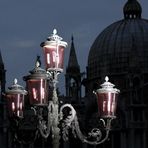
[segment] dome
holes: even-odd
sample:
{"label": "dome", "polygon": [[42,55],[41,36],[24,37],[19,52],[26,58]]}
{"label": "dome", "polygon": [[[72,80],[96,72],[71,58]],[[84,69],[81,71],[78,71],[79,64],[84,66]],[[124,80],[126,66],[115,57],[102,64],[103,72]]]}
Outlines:
{"label": "dome", "polygon": [[102,31],[100,35],[96,38],[90,49],[89,55],[88,58],[88,67],[87,71],[88,75],[88,79],[92,79],[109,74],[119,74],[127,72],[133,67],[139,67],[142,71],[143,72],[147,72],[148,74],[148,20],[144,19],[141,18],[141,14],[142,10],[140,4],[135,0],[128,0],[128,1],[125,5],[123,10],[124,12],[124,19],[116,22],[110,25]]}

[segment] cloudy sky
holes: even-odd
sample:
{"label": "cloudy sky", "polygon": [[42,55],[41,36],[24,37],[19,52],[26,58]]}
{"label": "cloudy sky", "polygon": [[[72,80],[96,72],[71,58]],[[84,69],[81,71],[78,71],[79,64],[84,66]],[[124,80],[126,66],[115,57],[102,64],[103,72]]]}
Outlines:
{"label": "cloudy sky", "polygon": [[[127,0],[62,0],[4,0],[0,0],[0,48],[3,59],[4,64],[7,71],[6,80],[6,86],[10,86],[14,78],[17,78],[20,85],[25,85],[22,80],[22,76],[28,75],[28,71],[33,69],[35,64],[36,56],[39,55],[42,57],[42,66],[44,69],[44,63],[42,55],[42,51],[40,47],[40,43],[45,40],[52,32],[55,27],[58,32],[58,34],[62,37],[64,41],[68,42],[68,47],[65,51],[65,68],[66,68],[68,59],[71,41],[71,36],[73,33],[75,46],[79,64],[80,64],[82,73],[84,71],[87,64],[87,59],[90,47],[95,39],[103,29],[112,23],[118,20],[123,19],[123,6]],[[148,0],[139,0],[143,9],[142,17],[148,19]],[[64,72],[60,77],[60,90],[64,89]]]}

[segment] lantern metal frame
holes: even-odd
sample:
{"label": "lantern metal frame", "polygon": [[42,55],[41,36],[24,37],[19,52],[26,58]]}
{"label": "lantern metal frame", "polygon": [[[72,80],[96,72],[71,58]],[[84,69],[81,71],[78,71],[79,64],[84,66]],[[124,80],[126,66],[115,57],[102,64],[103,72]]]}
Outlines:
{"label": "lantern metal frame", "polygon": [[[57,67],[53,68],[47,68],[46,71],[50,85],[51,88],[52,86],[52,99],[50,100],[49,101],[47,106],[44,106],[48,109],[47,116],[47,120],[44,119],[43,110],[41,105],[33,105],[30,110],[33,110],[34,114],[37,118],[38,124],[37,122],[37,127],[42,137],[47,138],[51,133],[52,137],[52,144],[53,148],[59,148],[60,140],[61,136],[60,135],[61,130],[59,127],[60,122],[62,121],[62,137],[64,141],[67,141],[69,136],[68,133],[69,129],[72,129],[72,134],[73,132],[74,137],[78,137],[82,142],[87,143],[91,145],[96,145],[100,144],[104,142],[108,139],[109,133],[111,129],[111,125],[112,121],[117,116],[113,115],[115,116],[110,115],[110,116],[104,118],[104,117],[100,118],[100,121],[103,126],[103,131],[105,131],[105,134],[102,134],[102,129],[97,128],[93,128],[88,134],[88,136],[83,135],[83,133],[81,132],[76,111],[72,105],[71,104],[67,104],[59,105],[59,101],[57,93],[57,91],[58,75],[63,71]],[[47,39],[49,40],[41,44],[41,47],[48,46],[48,43],[51,44],[51,43],[58,47],[60,45],[56,45],[58,44],[64,43],[64,47],[66,47],[67,43],[60,40],[63,38],[61,38],[56,34],[57,32],[58,31],[54,30],[52,36]],[[95,91],[96,94],[102,92],[102,91],[107,92],[119,93],[118,89],[114,88],[114,85],[107,81],[110,79],[107,76],[105,79],[105,84],[104,82],[101,86],[102,88]],[[41,69],[40,66],[41,66],[39,61],[37,61],[36,67],[35,71],[33,72],[37,72],[37,70],[36,69]],[[68,115],[65,118],[64,113],[64,109],[68,109],[67,108],[70,110]],[[29,77],[25,77],[26,79]]]}

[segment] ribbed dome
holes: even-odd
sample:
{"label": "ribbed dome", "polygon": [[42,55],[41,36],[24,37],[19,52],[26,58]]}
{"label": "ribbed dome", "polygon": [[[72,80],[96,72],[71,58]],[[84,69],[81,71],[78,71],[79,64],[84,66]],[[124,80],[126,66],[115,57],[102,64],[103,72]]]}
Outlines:
{"label": "ribbed dome", "polygon": [[[143,19],[142,20],[140,16],[136,18],[126,18],[112,24],[102,31],[102,33],[97,37],[92,46],[89,53],[88,62],[88,79],[93,79],[105,74],[116,74],[128,72],[131,67],[139,67],[142,71],[143,72],[148,72],[148,20]],[[125,9],[127,13],[128,6],[127,3],[132,2],[138,2],[135,0],[130,0],[125,4],[124,9],[125,12]]]}

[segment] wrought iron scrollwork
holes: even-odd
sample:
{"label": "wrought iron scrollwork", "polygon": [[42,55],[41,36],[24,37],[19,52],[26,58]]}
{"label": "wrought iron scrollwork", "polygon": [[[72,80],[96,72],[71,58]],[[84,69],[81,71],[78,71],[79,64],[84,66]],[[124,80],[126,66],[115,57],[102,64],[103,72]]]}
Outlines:
{"label": "wrought iron scrollwork", "polygon": [[[88,136],[83,135],[83,133],[81,132],[78,120],[77,115],[75,110],[71,104],[66,104],[62,106],[60,110],[60,120],[63,120],[62,125],[62,130],[63,138],[66,142],[68,139],[69,130],[71,127],[72,131],[72,132],[74,136],[74,137],[78,137],[81,141],[92,145],[95,145],[103,143],[108,138],[109,132],[111,128],[111,124],[112,118],[109,118],[105,120],[104,119],[100,119],[100,120],[102,123],[104,127],[105,133],[106,134],[102,134],[102,131],[98,128],[93,128],[88,134]],[[64,119],[63,111],[65,108],[69,108],[70,110],[68,115]]]}

